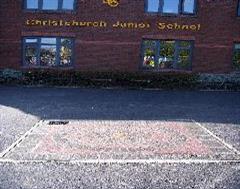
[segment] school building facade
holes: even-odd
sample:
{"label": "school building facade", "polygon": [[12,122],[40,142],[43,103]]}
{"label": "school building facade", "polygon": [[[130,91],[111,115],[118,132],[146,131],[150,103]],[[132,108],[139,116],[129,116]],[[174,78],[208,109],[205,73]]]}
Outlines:
{"label": "school building facade", "polygon": [[179,72],[202,73],[231,73],[240,71],[240,0],[234,0],[1,0],[0,7],[0,69],[10,68],[19,70],[40,69],[55,69],[89,71],[110,71],[133,72],[143,71],[150,72]]}

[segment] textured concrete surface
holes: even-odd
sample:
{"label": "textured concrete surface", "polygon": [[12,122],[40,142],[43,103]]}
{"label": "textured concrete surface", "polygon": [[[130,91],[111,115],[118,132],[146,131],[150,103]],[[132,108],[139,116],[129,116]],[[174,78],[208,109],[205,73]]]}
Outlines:
{"label": "textured concrete surface", "polygon": [[[71,89],[41,88],[0,87],[0,155],[13,144],[19,142],[17,146],[12,146],[12,151],[8,152],[5,157],[0,157],[0,189],[23,188],[119,188],[213,188],[239,189],[240,184],[240,166],[239,157],[233,149],[240,151],[240,92],[205,92],[173,91],[154,91],[120,90]],[[114,162],[110,163],[102,162],[81,162],[82,155],[72,159],[64,155],[56,158],[59,152],[38,158],[42,148],[34,151],[32,147],[40,141],[50,138],[55,137],[56,145],[66,145],[64,149],[69,149],[80,142],[71,138],[81,133],[83,128],[77,130],[75,123],[83,123],[84,121],[100,123],[109,121],[114,122],[140,121],[144,122],[151,121],[176,123],[172,132],[166,124],[158,129],[158,134],[171,133],[167,135],[161,135],[161,140],[152,140],[148,138],[152,126],[146,127],[144,137],[131,137],[134,132],[135,136],[139,127],[133,129],[113,131],[111,137],[107,136],[102,138],[106,140],[112,137],[121,141],[126,145],[131,144],[131,140],[142,139],[154,144],[155,148],[166,145],[171,147],[175,143],[184,142],[186,138],[176,135],[175,131],[183,127],[188,129],[184,136],[191,136],[204,144],[208,149],[212,147],[213,142],[215,147],[209,151],[214,151],[215,157],[202,157],[197,161],[193,161],[196,157],[192,156],[180,161],[181,157],[177,155],[176,161],[144,162]],[[66,127],[53,125],[54,134],[47,135],[46,133],[51,133],[48,127],[33,127],[39,120],[70,120],[70,133]],[[181,125],[185,120],[192,120],[191,125],[195,127],[197,123],[207,129],[207,133],[198,127],[192,130],[191,126]],[[22,140],[18,142],[25,132],[33,130]],[[177,147],[174,154],[178,154],[182,151]],[[193,155],[195,149],[186,151]],[[132,156],[136,155],[136,151],[127,154]],[[149,150],[154,157],[161,157]],[[101,137],[96,137],[98,133],[93,138],[100,141]],[[215,146],[216,137],[220,139]],[[172,155],[166,158],[174,159]],[[174,136],[167,139],[168,135]],[[132,148],[139,149],[136,145]],[[90,129],[94,132],[94,126]],[[170,142],[164,144],[164,140]],[[86,146],[90,143],[85,141]],[[165,151],[160,150],[162,155]],[[206,139],[204,143],[202,136]],[[35,153],[36,157],[30,155]],[[95,147],[99,146],[96,142]],[[230,154],[225,152],[226,149]]]}
{"label": "textured concrete surface", "polygon": [[[7,148],[10,144],[17,140],[17,139],[31,128],[39,119],[38,117],[27,113],[13,107],[7,106],[2,105],[2,101],[0,101],[0,152]],[[2,92],[0,88],[0,97]]]}
{"label": "textured concrete surface", "polygon": [[22,160],[85,160],[96,160],[100,159],[107,160],[124,160],[175,159],[204,159],[240,160],[240,153],[235,149],[233,149],[217,138],[213,136],[211,132],[202,128],[197,124],[191,121],[104,121],[72,121],[67,124],[60,125],[58,124],[49,124],[49,121],[43,121],[36,126],[24,139],[19,141],[16,146],[11,149],[3,157],[7,159]]}

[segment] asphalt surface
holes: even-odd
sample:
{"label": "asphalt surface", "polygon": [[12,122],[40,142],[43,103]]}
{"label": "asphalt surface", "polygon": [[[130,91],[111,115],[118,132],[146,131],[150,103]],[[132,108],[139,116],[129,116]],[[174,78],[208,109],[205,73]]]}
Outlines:
{"label": "asphalt surface", "polygon": [[[8,148],[35,125],[39,120],[70,120],[79,121],[84,120],[93,121],[105,120],[118,121],[130,120],[159,121],[175,121],[190,120],[199,123],[235,149],[240,151],[240,92],[234,92],[164,91],[125,90],[117,89],[112,90],[90,89],[39,88],[4,87],[0,87],[0,153]],[[0,158],[0,189],[21,188],[91,188],[186,188],[213,188],[240,189],[240,161],[226,162],[189,162],[133,163],[92,163],[72,162],[50,161],[43,162],[27,161],[6,161],[4,157]]]}

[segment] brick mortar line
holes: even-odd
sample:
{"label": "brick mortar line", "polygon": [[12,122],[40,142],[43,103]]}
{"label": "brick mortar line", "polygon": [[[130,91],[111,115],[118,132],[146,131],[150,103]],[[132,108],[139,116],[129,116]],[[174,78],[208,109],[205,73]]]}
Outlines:
{"label": "brick mortar line", "polygon": [[226,142],[222,139],[216,135],[211,131],[198,122],[197,123],[194,119],[193,122],[203,129],[205,131],[211,136],[217,140],[219,142],[223,144],[221,145],[223,145],[232,151],[233,151],[237,154],[240,155],[240,151],[239,151],[231,145]]}
{"label": "brick mortar line", "polygon": [[[16,141],[10,145],[7,149],[0,153],[0,158],[4,158],[5,156],[15,148],[22,142],[32,133],[35,128],[39,127],[42,122],[42,120],[39,121],[29,130]],[[1,163],[1,159],[0,160]]]}

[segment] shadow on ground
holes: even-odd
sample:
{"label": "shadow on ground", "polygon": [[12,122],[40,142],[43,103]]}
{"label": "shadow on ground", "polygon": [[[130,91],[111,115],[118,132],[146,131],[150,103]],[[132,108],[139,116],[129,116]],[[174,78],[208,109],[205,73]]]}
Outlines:
{"label": "shadow on ground", "polygon": [[62,88],[46,88],[0,87],[0,105],[14,108],[24,112],[38,117],[41,119],[49,119],[53,120],[58,119],[62,120],[66,119],[81,120],[172,120],[193,119],[196,121],[204,123],[225,123],[236,124],[240,122],[240,92],[230,92],[184,91],[155,91],[133,90],[123,90],[119,89],[113,90],[89,89],[84,89],[70,88],[66,89]]}

